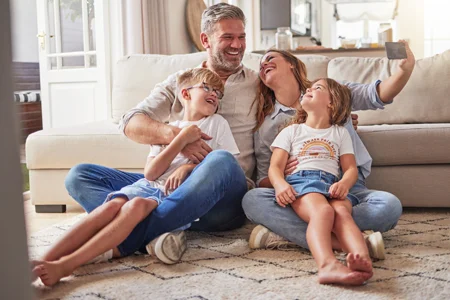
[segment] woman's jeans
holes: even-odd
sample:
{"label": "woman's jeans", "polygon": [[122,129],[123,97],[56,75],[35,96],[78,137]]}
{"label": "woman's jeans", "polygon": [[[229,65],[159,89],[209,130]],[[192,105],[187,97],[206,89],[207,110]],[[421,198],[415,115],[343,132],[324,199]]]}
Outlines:
{"label": "woman's jeans", "polygon": [[[302,247],[308,249],[306,238],[307,223],[298,216],[290,206],[284,208],[278,205],[275,201],[275,190],[268,188],[259,188],[248,191],[244,198],[242,203],[246,215],[252,222],[263,225],[277,234]],[[395,227],[402,213],[402,206],[400,200],[395,196],[387,192],[372,190],[367,189],[363,180],[359,180],[349,192],[358,198],[360,203],[353,207],[352,215],[360,230],[371,230],[385,232]]]}
{"label": "woman's jeans", "polygon": [[[192,223],[190,230],[207,231],[218,231],[235,229],[243,225],[246,219],[242,207],[242,199],[247,191],[247,185],[245,175],[234,156],[225,150],[216,150],[207,155],[205,159],[194,169],[184,183],[179,187],[144,220],[147,225],[151,226],[143,240],[150,241],[163,233],[172,231],[186,224]],[[80,164],[71,169],[65,180],[66,187],[70,195],[89,213],[103,203],[109,193],[119,190],[123,187],[133,183],[144,177],[143,174],[130,173],[92,164]]]}

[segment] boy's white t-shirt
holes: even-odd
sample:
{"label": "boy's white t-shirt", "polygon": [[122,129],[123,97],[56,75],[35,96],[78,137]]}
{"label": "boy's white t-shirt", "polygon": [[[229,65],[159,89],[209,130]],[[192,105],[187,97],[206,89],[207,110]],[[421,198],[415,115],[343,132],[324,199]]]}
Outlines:
{"label": "boy's white t-shirt", "polygon": [[276,148],[281,148],[288,152],[290,157],[294,156],[298,158],[299,163],[293,173],[303,170],[319,170],[327,172],[339,177],[339,157],[344,154],[354,154],[351,137],[347,129],[341,126],[334,125],[326,129],[315,129],[310,127],[303,123],[291,125],[282,130],[277,136],[271,146],[272,151]]}
{"label": "boy's white t-shirt", "polygon": [[[239,155],[239,150],[233,136],[228,122],[220,115],[214,113],[214,115],[204,118],[198,121],[180,121],[180,120],[169,123],[170,125],[181,128],[191,125],[195,125],[199,127],[201,131],[211,137],[211,140],[203,140],[214,150],[225,150],[234,155]],[[180,153],[176,156],[167,170],[155,181],[150,181],[154,188],[158,188],[164,191],[164,186],[167,179],[172,173],[182,165],[192,163],[192,162]],[[167,146],[156,145],[152,145],[148,157],[155,157]]]}

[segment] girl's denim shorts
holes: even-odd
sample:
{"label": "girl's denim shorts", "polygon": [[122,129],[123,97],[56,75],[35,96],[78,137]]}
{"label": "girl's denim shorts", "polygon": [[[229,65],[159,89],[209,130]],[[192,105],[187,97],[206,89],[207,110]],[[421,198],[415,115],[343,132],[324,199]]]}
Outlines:
{"label": "girl's denim shorts", "polygon": [[[299,196],[302,196],[309,193],[319,193],[323,195],[328,199],[330,199],[329,189],[331,185],[338,181],[338,178],[332,174],[328,173],[324,171],[314,170],[301,170],[286,177],[286,181],[295,189]],[[359,204],[359,201],[357,197],[349,193],[348,193],[346,198],[350,200],[353,206]]]}
{"label": "girl's denim shorts", "polygon": [[165,194],[158,188],[153,187],[151,183],[147,179],[143,178],[130,185],[123,187],[120,191],[116,191],[109,194],[108,195],[105,201],[105,203],[117,197],[126,197],[129,201],[136,197],[139,197],[147,199],[152,199],[156,201],[160,205],[162,201],[166,198]]}

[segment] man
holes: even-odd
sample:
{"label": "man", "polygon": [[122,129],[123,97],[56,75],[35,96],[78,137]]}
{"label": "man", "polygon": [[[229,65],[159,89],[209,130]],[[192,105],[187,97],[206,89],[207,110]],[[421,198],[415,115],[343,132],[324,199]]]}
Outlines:
{"label": "man", "polygon": [[[201,40],[209,58],[201,66],[215,71],[225,83],[225,93],[218,112],[228,121],[240,152],[237,163],[233,156],[214,153],[204,141],[194,142],[183,149],[182,154],[199,165],[191,172],[197,174],[186,179],[183,201],[162,203],[139,225],[147,229],[141,238],[149,242],[153,240],[146,248],[148,252],[152,252],[161,260],[167,263],[174,263],[178,261],[186,248],[185,232],[168,233],[186,224],[178,224],[181,215],[193,216],[188,223],[192,223],[190,230],[211,231],[230,230],[241,226],[246,221],[241,202],[247,190],[247,184],[244,174],[250,179],[255,165],[253,149],[252,129],[256,122],[254,111],[250,111],[256,92],[258,74],[241,64],[246,46],[245,41],[245,16],[240,8],[223,3],[206,8],[202,16],[202,27]],[[182,116],[183,104],[178,98],[176,82],[177,74],[170,75],[164,82],[157,85],[147,98],[123,116],[120,127],[127,137],[139,143],[148,144],[169,144],[181,130],[165,124],[168,120],[173,121]],[[142,174],[129,173],[92,164],[82,164],[72,168],[66,179],[66,187],[72,197],[88,212],[101,205],[108,194],[143,178]],[[207,195],[212,195],[213,191],[221,196],[212,199]],[[211,139],[204,134],[203,139]]]}

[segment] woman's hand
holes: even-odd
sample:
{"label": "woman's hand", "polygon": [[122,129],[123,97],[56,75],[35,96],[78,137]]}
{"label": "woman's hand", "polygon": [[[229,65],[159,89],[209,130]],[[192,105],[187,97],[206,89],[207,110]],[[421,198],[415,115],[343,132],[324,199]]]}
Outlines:
{"label": "woman's hand", "polygon": [[284,182],[277,184],[275,188],[276,198],[277,203],[281,206],[285,207],[290,204],[296,200],[296,194],[297,194],[294,188],[289,184],[285,181]]}
{"label": "woman's hand", "polygon": [[406,59],[402,59],[399,65],[399,68],[403,71],[410,73],[412,73],[413,70],[415,65],[415,57],[409,46],[409,44],[404,40],[399,40],[399,42],[403,43],[405,46],[407,57]]}
{"label": "woman's hand", "polygon": [[354,128],[356,132],[358,124],[359,123],[358,120],[358,116],[357,114],[353,114],[352,112],[351,116],[353,128]]}
{"label": "woman's hand", "polygon": [[192,169],[187,165],[182,165],[171,174],[166,181],[164,187],[166,196],[168,195],[169,191],[173,191],[181,185],[184,181]]}
{"label": "woman's hand", "polygon": [[340,181],[337,182],[330,186],[329,191],[331,198],[336,199],[346,199],[346,197],[349,191],[349,187],[344,183]]}

